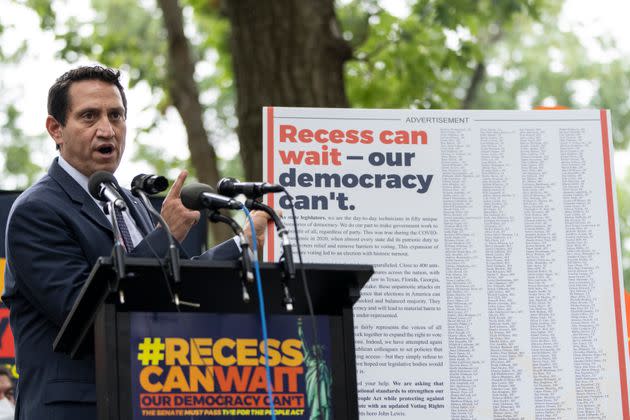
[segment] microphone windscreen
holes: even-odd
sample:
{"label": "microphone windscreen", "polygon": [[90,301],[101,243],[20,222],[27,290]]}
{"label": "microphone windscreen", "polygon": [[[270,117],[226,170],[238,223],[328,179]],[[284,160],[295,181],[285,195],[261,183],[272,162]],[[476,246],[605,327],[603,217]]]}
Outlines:
{"label": "microphone windscreen", "polygon": [[238,194],[234,189],[234,183],[239,181],[234,178],[222,178],[217,184],[217,190],[219,194],[224,195],[229,197],[233,197]]}
{"label": "microphone windscreen", "polygon": [[148,194],[156,194],[165,190],[168,188],[168,181],[165,177],[157,175],[139,174],[133,178],[131,185],[132,193],[137,196],[138,190],[141,190]]}
{"label": "microphone windscreen", "polygon": [[105,171],[97,171],[91,175],[88,181],[88,190],[93,197],[101,201],[105,201],[101,194],[101,190],[100,186],[104,183],[109,183],[117,187],[118,185],[117,181],[113,174],[109,172]]}
{"label": "microphone windscreen", "polygon": [[169,184],[167,179],[163,176],[155,176],[150,178],[151,181],[150,184],[151,191],[155,191],[155,193],[161,192],[166,190],[167,189]]}
{"label": "microphone windscreen", "polygon": [[180,197],[183,205],[189,209],[194,210],[200,210],[204,208],[201,198],[202,193],[214,193],[213,188],[206,184],[198,183],[192,183],[183,187],[181,191]]}

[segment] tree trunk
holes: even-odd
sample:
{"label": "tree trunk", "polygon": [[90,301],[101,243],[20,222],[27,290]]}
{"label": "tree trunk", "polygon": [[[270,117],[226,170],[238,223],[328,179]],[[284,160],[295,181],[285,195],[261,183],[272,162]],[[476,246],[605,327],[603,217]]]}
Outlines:
{"label": "tree trunk", "polygon": [[[469,109],[473,107],[478,97],[479,91],[482,87],[487,75],[487,70],[485,62],[487,57],[482,56],[479,60],[472,75],[466,94],[460,105],[460,109]],[[486,51],[493,47],[504,36],[504,32],[501,28],[495,34],[489,35],[485,41],[481,41],[481,44],[485,46]],[[497,27],[502,28],[503,24],[500,20],[495,23]],[[486,37],[484,36],[482,40]]]}
{"label": "tree trunk", "polygon": [[[177,0],[157,0],[162,12],[168,36],[168,84],[169,93],[174,105],[181,117],[186,130],[192,165],[200,182],[214,186],[220,178],[215,150],[209,142],[208,135],[203,122],[203,108],[199,100],[199,93],[194,76],[195,67],[196,63],[192,56],[188,42],[183,29],[183,21],[182,10]],[[211,224],[213,238],[219,241],[231,236],[229,228],[222,224]]]}
{"label": "tree trunk", "polygon": [[486,75],[486,70],[485,63],[481,61],[477,63],[474,71],[464,99],[462,101],[460,105],[460,109],[470,109],[475,102],[477,98],[479,90],[481,87]]}
{"label": "tree trunk", "polygon": [[231,48],[237,97],[236,108],[239,125],[237,129],[246,178],[250,180],[260,180],[262,176],[262,106],[349,107],[343,80],[343,63],[353,55],[350,46],[343,40],[334,9],[334,0],[225,0],[222,6],[231,24]]}

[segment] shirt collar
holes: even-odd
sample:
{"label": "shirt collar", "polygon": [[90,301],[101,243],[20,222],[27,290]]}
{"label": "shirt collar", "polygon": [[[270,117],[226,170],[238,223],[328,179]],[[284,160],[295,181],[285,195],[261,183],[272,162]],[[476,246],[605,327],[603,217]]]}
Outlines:
{"label": "shirt collar", "polygon": [[89,182],[89,178],[80,172],[63,158],[60,154],[58,160],[58,162],[60,167],[68,173],[86,192],[95,202],[102,211],[106,203],[95,198],[90,194],[88,186]]}
{"label": "shirt collar", "polygon": [[60,167],[66,171],[89,195],[88,182],[88,177],[83,174],[71,165],[59,154],[58,162]]}

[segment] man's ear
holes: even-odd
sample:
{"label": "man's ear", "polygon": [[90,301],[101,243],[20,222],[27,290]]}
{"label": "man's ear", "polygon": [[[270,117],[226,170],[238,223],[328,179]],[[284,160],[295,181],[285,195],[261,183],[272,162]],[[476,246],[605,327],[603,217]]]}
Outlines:
{"label": "man's ear", "polygon": [[53,139],[57,146],[58,150],[63,143],[63,139],[62,132],[63,127],[55,118],[48,114],[46,121],[46,128],[49,134]]}

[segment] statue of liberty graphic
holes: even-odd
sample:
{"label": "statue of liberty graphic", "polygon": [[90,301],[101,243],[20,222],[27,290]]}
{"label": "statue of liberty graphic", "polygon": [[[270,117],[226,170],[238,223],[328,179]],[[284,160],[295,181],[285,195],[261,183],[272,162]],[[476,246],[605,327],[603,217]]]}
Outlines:
{"label": "statue of liberty graphic", "polygon": [[314,344],[309,348],[304,336],[302,318],[298,317],[297,321],[298,335],[302,343],[302,347],[304,356],[305,376],[306,392],[306,400],[310,413],[309,420],[332,420],[332,401],[331,394],[332,376],[324,358],[324,346],[318,344]]}

